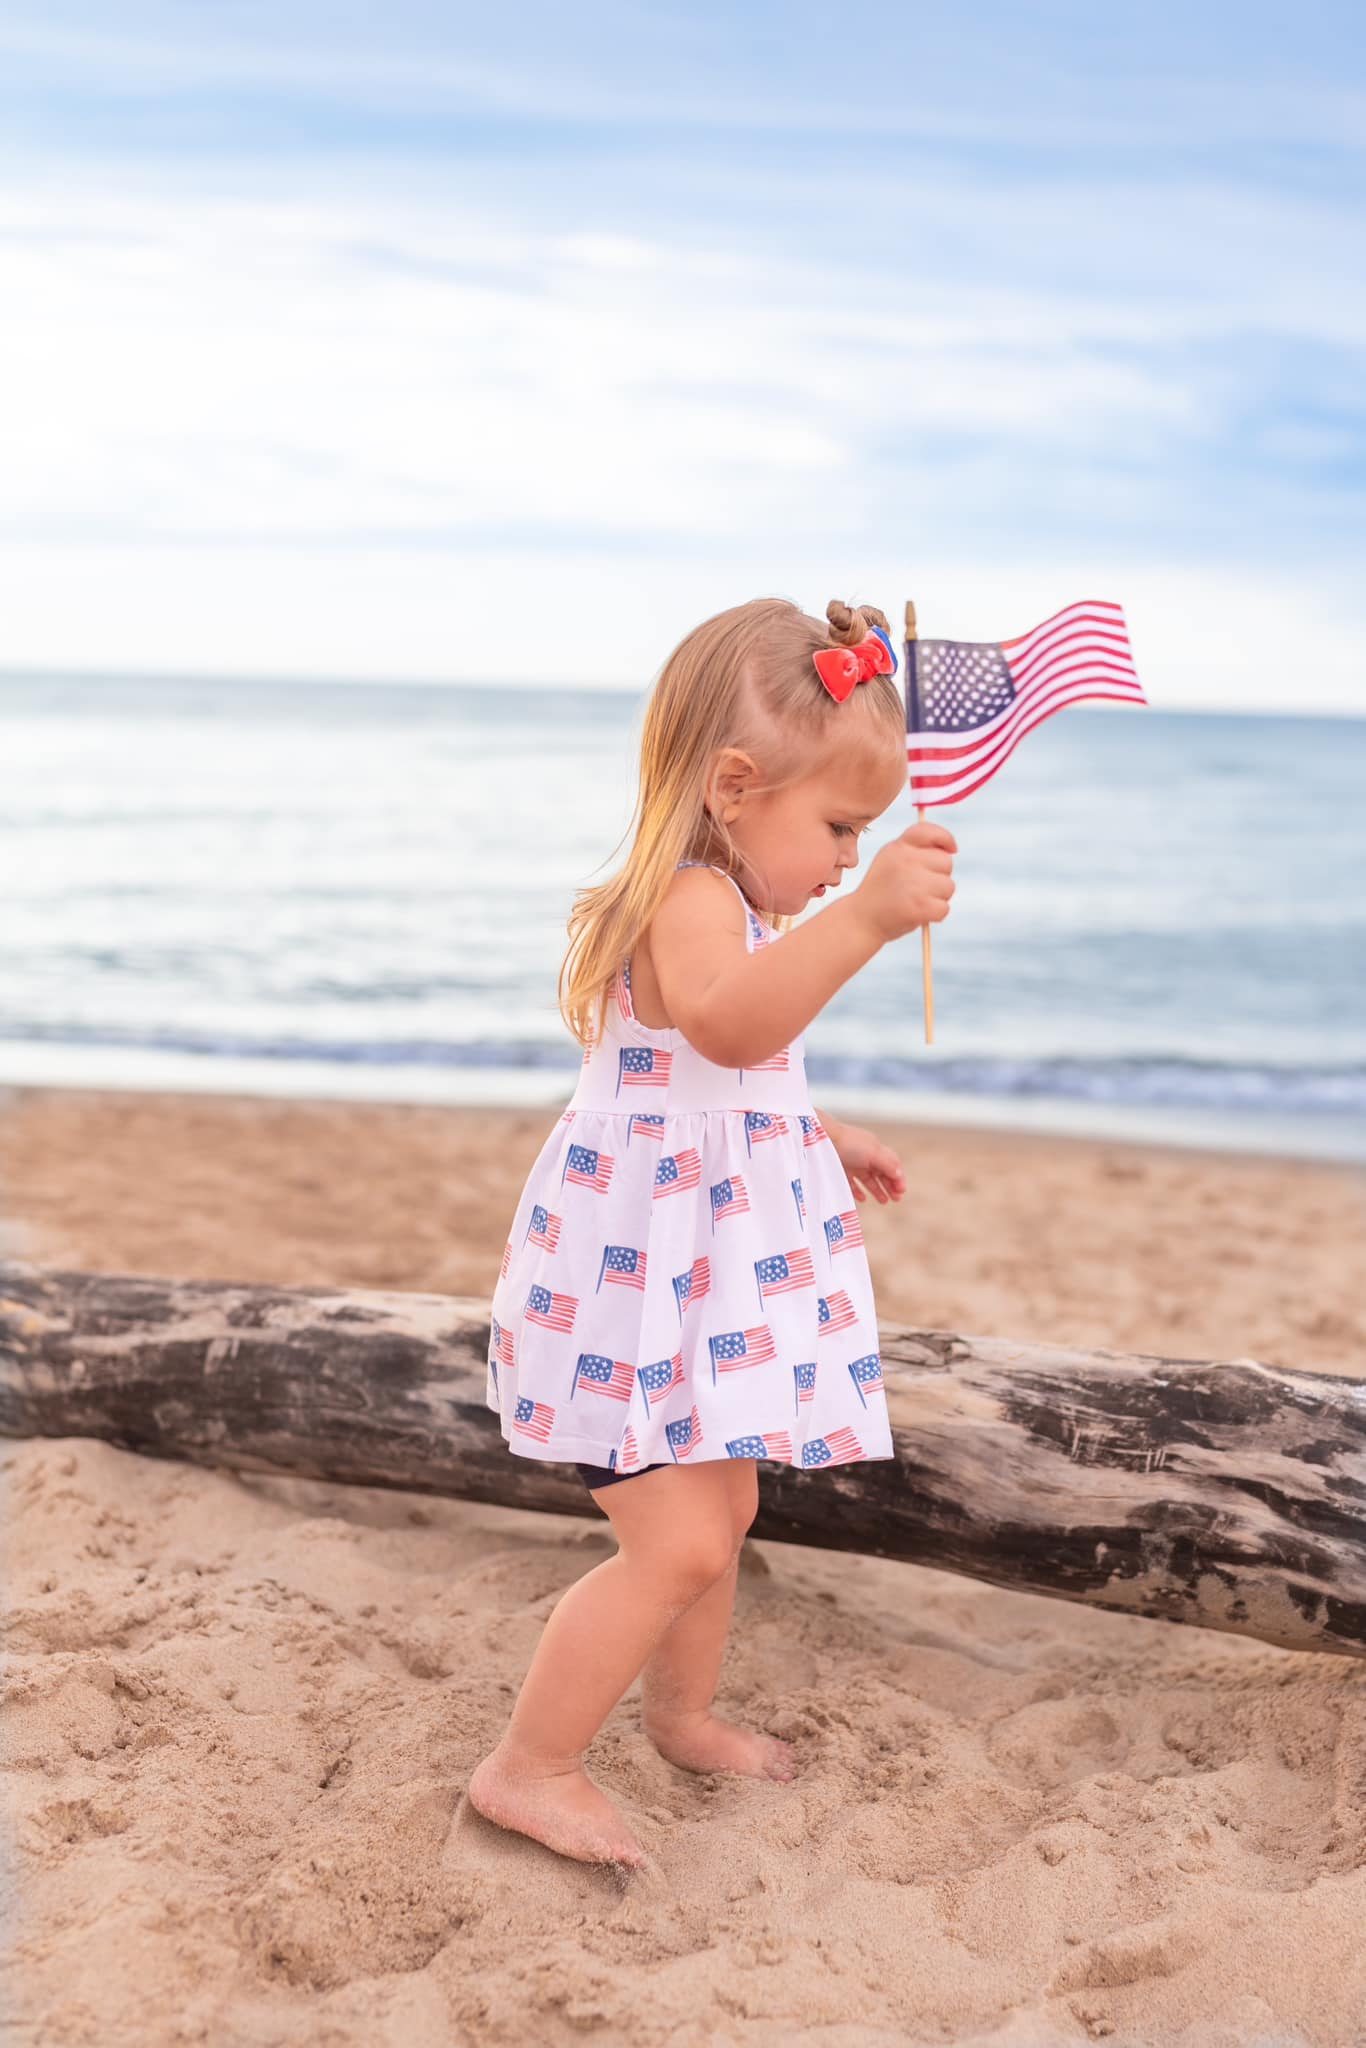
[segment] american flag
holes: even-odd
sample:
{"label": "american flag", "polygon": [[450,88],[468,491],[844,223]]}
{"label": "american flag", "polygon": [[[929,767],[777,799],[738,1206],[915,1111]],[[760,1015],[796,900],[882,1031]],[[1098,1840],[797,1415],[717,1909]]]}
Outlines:
{"label": "american flag", "polygon": [[829,1253],[832,1258],[836,1253],[863,1245],[863,1238],[860,1221],[856,1210],[848,1210],[824,1219],[824,1229]]}
{"label": "american flag", "polygon": [[744,1122],[747,1147],[752,1155],[754,1145],[784,1136],[788,1127],[783,1117],[764,1112],[744,1112]]}
{"label": "american flag", "polygon": [[671,1358],[639,1367],[637,1371],[637,1380],[645,1400],[647,1410],[653,1407],[658,1400],[663,1399],[674,1387],[684,1384],[681,1350]]}
{"label": "american flag", "polygon": [[761,1062],[752,1063],[749,1067],[743,1067],[737,1070],[742,1078],[746,1072],[754,1073],[785,1072],[789,1070],[790,1062],[790,1048],[783,1049]]}
{"label": "american flag", "polygon": [[495,1318],[491,1318],[491,1349],[498,1362],[509,1368],[515,1368],[513,1332]]}
{"label": "american flag", "polygon": [[609,1284],[616,1284],[643,1291],[646,1279],[647,1255],[644,1251],[618,1245],[606,1245],[603,1251],[597,1292],[605,1281]]}
{"label": "american flag", "polygon": [[732,1458],[779,1459],[792,1462],[792,1439],[790,1433],[776,1432],[770,1434],[746,1436],[726,1441],[726,1455]]}
{"label": "american flag", "polygon": [[700,1256],[694,1260],[690,1271],[673,1277],[672,1285],[678,1307],[681,1325],[685,1308],[707,1297],[710,1291],[710,1265],[707,1256]]}
{"label": "american flag", "polygon": [[842,1426],[824,1436],[813,1439],[802,1446],[802,1466],[808,1468],[853,1461],[863,1457],[861,1444],[852,1430]]}
{"label": "american flag", "polygon": [[627,1131],[627,1139],[628,1147],[632,1136],[637,1135],[661,1141],[663,1136],[665,1119],[662,1114],[652,1113],[635,1113],[630,1118]]}
{"label": "american flag", "polygon": [[552,1253],[557,1247],[562,1219],[551,1213],[542,1205],[535,1205],[532,1210],[526,1238]]}
{"label": "american flag", "polygon": [[637,1440],[633,1431],[628,1424],[624,1432],[621,1446],[609,1452],[608,1464],[610,1469],[620,1471],[632,1470],[640,1461],[640,1454]]}
{"label": "american flag", "polygon": [[620,966],[614,984],[614,995],[621,1016],[628,1021],[632,1020],[630,988],[630,968],[628,960]]}
{"label": "american flag", "polygon": [[531,1286],[525,1310],[525,1320],[548,1329],[563,1332],[572,1331],[578,1305],[577,1298],[550,1290],[541,1284]]}
{"label": "american flag", "polygon": [[772,928],[758,917],[754,911],[747,906],[747,913],[751,932],[756,950],[771,943],[773,936]]}
{"label": "american flag", "polygon": [[802,1181],[799,1177],[793,1179],[790,1184],[800,1221],[805,1221],[805,1207]]}
{"label": "american flag", "polygon": [[741,1370],[773,1359],[776,1353],[772,1332],[767,1323],[748,1329],[717,1334],[709,1339],[714,1385],[719,1371]]}
{"label": "american flag", "polygon": [[505,1278],[509,1270],[513,1248],[510,1237],[505,1245],[500,1267],[500,1277]]}
{"label": "american flag", "polygon": [[699,1411],[694,1404],[689,1417],[667,1423],[665,1429],[666,1438],[676,1460],[685,1458],[701,1445],[703,1439]]}
{"label": "american flag", "polygon": [[797,1409],[813,1400],[816,1374],[816,1361],[798,1363],[794,1368],[794,1377]]}
{"label": "american flag", "polygon": [[668,1051],[636,1047],[624,1048],[619,1050],[618,1096],[623,1086],[665,1086],[669,1083],[673,1054]]}
{"label": "american flag", "polygon": [[576,1113],[573,1109],[567,1109],[562,1115],[559,1121],[562,1123],[570,1123],[574,1120]]}
{"label": "american flag", "polygon": [[867,1404],[865,1396],[867,1392],[882,1390],[884,1385],[879,1354],[875,1353],[850,1362],[847,1368],[860,1399],[865,1408]]}
{"label": "american flag", "polygon": [[736,1174],[710,1186],[710,1191],[713,1231],[717,1220],[748,1212],[749,1205],[747,1189],[742,1176]]}
{"label": "american flag", "polygon": [[803,1145],[808,1147],[827,1139],[828,1135],[816,1116],[800,1115],[799,1120],[803,1135]]}
{"label": "american flag", "polygon": [[577,1361],[571,1391],[571,1399],[582,1383],[587,1390],[628,1402],[634,1386],[635,1370],[631,1364],[595,1354],[580,1354]]}
{"label": "american flag", "polygon": [[812,1255],[809,1247],[803,1247],[784,1254],[771,1255],[754,1262],[761,1308],[768,1296],[792,1291],[815,1284]]}
{"label": "american flag", "polygon": [[823,1336],[833,1334],[850,1326],[856,1321],[856,1314],[848,1293],[843,1290],[836,1290],[828,1297],[818,1297],[818,1316],[819,1334]]}
{"label": "american flag", "polygon": [[1136,675],[1122,607],[1106,601],[1087,601],[1066,607],[1031,632],[1001,644],[922,639],[907,640],[907,755],[912,801],[923,807],[961,801],[991,778],[1027,731],[1072,702],[1099,698],[1145,706],[1146,700]]}
{"label": "american flag", "polygon": [[593,1148],[572,1144],[569,1149],[562,1180],[590,1188],[598,1192],[605,1192],[610,1184],[614,1168],[614,1161],[612,1157]]}
{"label": "american flag", "polygon": [[513,1426],[515,1430],[543,1443],[548,1441],[554,1421],[555,1412],[554,1407],[520,1396],[515,1403]]}
{"label": "american flag", "polygon": [[654,1179],[654,1197],[658,1198],[673,1192],[690,1190],[699,1186],[701,1177],[701,1161],[699,1152],[694,1148],[686,1148],[675,1155],[664,1155],[657,1166]]}

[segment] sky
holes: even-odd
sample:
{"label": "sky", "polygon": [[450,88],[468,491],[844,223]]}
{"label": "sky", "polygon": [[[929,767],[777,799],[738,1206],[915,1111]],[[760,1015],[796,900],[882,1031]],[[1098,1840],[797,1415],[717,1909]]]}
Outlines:
{"label": "sky", "polygon": [[777,592],[820,614],[831,596],[918,606],[921,632],[987,641],[1016,635],[1076,598],[1122,602],[1141,679],[1154,707],[1366,713],[1366,15],[1354,4],[913,4],[502,5],[234,0],[236,4],[5,0],[0,28],[0,666],[380,679],[546,681],[643,688],[682,633],[726,604]]}

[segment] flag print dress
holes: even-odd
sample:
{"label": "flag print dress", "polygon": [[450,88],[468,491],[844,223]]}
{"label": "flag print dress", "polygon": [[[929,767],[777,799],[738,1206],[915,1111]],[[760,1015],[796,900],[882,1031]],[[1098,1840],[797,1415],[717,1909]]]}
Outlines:
{"label": "flag print dress", "polygon": [[[894,1456],[880,1364],[873,1290],[851,1184],[809,1099],[801,1037],[755,1068],[723,1068],[701,1056],[678,1029],[645,1027],[633,1015],[629,960],[620,971],[600,1038],[585,1053],[575,1094],[534,1161],[513,1218],[493,1299],[486,1397],[514,1454],[602,1466],[623,1474],[648,1465],[743,1457],[809,1468]],[[745,902],[747,951],[780,940],[733,885]]]}

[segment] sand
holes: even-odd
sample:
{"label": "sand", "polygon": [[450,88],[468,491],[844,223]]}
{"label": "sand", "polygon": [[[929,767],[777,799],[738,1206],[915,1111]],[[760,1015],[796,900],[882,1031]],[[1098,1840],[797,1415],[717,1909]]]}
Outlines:
{"label": "sand", "polygon": [[[416,2047],[456,2044],[916,2044],[1009,2048],[1098,2039],[1145,2048],[1345,2048],[1366,2038],[1366,1666],[1000,1591],[947,1573],[771,1543],[747,1544],[720,1708],[796,1743],[802,1772],[794,1786],[678,1771],[645,1741],[629,1694],[594,1745],[589,1764],[651,1849],[653,1869],[623,1884],[491,1828],[461,1802],[467,1773],[497,1735],[544,1618],[565,1586],[611,1550],[606,1524],[586,1498],[582,1521],[160,1462],[75,1439],[6,1444],[6,1859],[19,1879],[6,1956],[3,2037],[17,2042]],[[1366,1374],[1363,1175],[1347,1167],[879,1122],[909,1170],[908,1200],[862,1211],[882,1314],[929,1327]],[[555,1114],[23,1089],[0,1096],[4,1251],[48,1265],[292,1283],[337,1282],[487,1295],[519,1182]]]}

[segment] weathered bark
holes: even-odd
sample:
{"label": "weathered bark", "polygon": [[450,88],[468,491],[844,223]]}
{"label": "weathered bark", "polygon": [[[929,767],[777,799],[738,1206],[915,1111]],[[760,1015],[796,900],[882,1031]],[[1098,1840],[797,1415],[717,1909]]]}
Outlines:
{"label": "weathered bark", "polygon": [[[1292,1648],[1366,1655],[1366,1380],[1273,1369],[1251,1360],[1209,1361],[1079,1351],[883,1325],[882,1354],[896,1458],[805,1472],[763,1463],[757,1536],[904,1559],[1014,1588],[1253,1636]],[[485,1304],[433,1295],[208,1283],[0,1266],[0,1434],[87,1435],[148,1454],[207,1464],[409,1489],[549,1512],[593,1512],[573,1468],[510,1455],[484,1397],[489,1326]]]}

